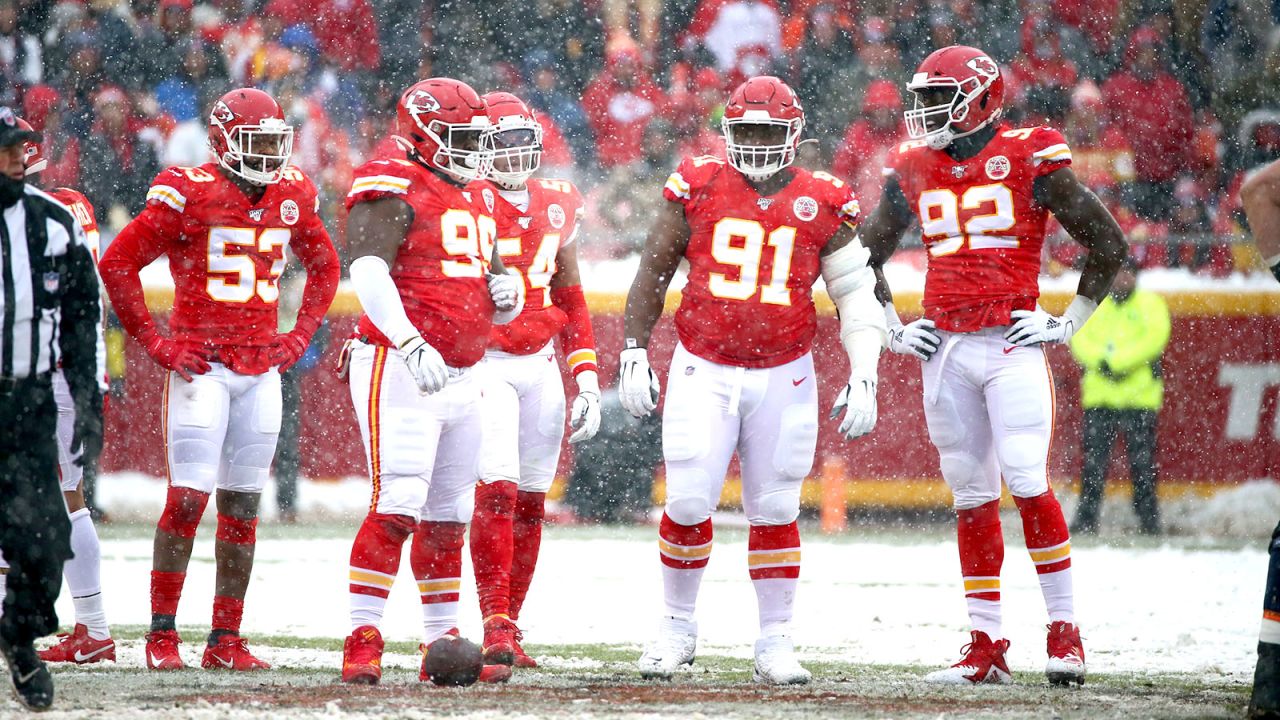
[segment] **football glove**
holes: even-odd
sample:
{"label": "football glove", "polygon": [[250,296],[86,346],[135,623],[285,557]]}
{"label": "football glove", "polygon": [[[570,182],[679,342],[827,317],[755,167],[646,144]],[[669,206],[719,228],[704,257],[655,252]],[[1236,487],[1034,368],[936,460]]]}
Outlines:
{"label": "football glove", "polygon": [[889,329],[889,349],[895,353],[913,356],[923,361],[928,361],[937,351],[941,344],[941,339],[936,330],[936,326],[932,320],[923,317],[904,325],[898,325]]}
{"label": "football glove", "polygon": [[420,336],[415,335],[400,348],[401,355],[422,394],[430,394],[440,391],[446,386],[449,375],[448,367],[440,353]]}
{"label": "football glove", "polygon": [[277,366],[280,372],[284,372],[302,358],[309,345],[309,339],[297,329],[289,333],[276,335],[269,350],[269,359],[272,365]]}
{"label": "football glove", "polygon": [[647,359],[647,352],[645,348],[629,348],[623,350],[620,356],[621,361],[618,391],[620,400],[624,408],[634,417],[642,418],[650,414],[656,407],[660,393],[660,384],[657,375],[651,368]]}
{"label": "football glove", "polygon": [[838,418],[843,410],[845,414],[837,430],[847,439],[852,440],[870,433],[875,427],[878,415],[876,393],[877,381],[873,378],[852,376],[837,398],[830,414],[830,419]]}
{"label": "football glove", "polygon": [[197,349],[164,336],[155,331],[144,343],[147,353],[160,365],[166,369],[176,372],[187,382],[191,382],[194,376],[207,373],[211,368],[205,356]]}
{"label": "football glove", "polygon": [[1045,343],[1067,343],[1071,338],[1087,321],[1097,307],[1097,302],[1078,294],[1069,305],[1062,316],[1051,315],[1038,306],[1033,310],[1015,310],[1010,313],[1012,324],[1005,336],[1006,340],[1015,346],[1027,347]]}
{"label": "football glove", "polygon": [[491,273],[486,276],[490,296],[498,312],[509,312],[517,306],[520,297],[521,287],[521,281],[519,277],[508,274],[495,274]]}

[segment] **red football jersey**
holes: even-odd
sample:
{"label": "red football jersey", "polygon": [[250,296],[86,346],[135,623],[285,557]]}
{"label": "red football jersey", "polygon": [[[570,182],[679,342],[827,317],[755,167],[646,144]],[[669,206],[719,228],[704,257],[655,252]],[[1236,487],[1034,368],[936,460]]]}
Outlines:
{"label": "red football jersey", "polygon": [[[438,350],[450,367],[469,367],[482,359],[490,334],[494,309],[486,281],[497,230],[493,215],[498,198],[496,189],[487,182],[477,182],[464,189],[445,180],[419,164],[403,159],[372,160],[356,170],[346,201],[347,207],[388,197],[406,202],[414,212],[411,226],[390,270],[409,319],[425,340]],[[365,314],[360,318],[357,333],[380,345],[392,345]]]}
{"label": "red football jersey", "polygon": [[256,204],[211,162],[197,167],[171,167],[158,174],[148,191],[146,207],[133,221],[141,232],[130,237],[147,238],[139,254],[148,261],[167,253],[176,293],[169,326],[173,338],[212,348],[214,359],[240,374],[261,374],[271,368],[266,350],[277,334],[278,279],[285,267],[285,245],[307,265],[333,255],[332,243],[317,213],[318,200],[315,186],[300,170],[288,167],[279,183],[268,185]]}
{"label": "red football jersey", "polygon": [[509,324],[493,326],[489,347],[509,353],[522,355],[535,353],[547,345],[567,321],[566,313],[552,303],[550,285],[557,268],[556,260],[559,250],[572,242],[577,234],[584,209],[584,201],[578,189],[568,180],[532,179],[528,183],[528,208],[522,211],[499,195],[495,209],[497,228],[497,249],[505,267],[517,270],[525,281],[526,299],[521,315]]}
{"label": "red football jersey", "polygon": [[50,190],[46,192],[71,210],[73,216],[84,230],[89,248],[96,262],[100,255],[100,231],[95,215],[93,206],[83,194],[73,189],[64,187]]}
{"label": "red football jersey", "polygon": [[667,200],[682,204],[691,235],[685,252],[690,271],[675,320],[680,342],[695,355],[718,363],[751,368],[779,366],[808,353],[816,330],[816,315],[812,299],[812,286],[820,272],[820,253],[841,224],[859,222],[859,205],[851,187],[827,173],[789,167],[790,183],[778,193],[764,198],[719,156],[685,158],[662,190]]}
{"label": "red football jersey", "polygon": [[945,331],[965,332],[1009,324],[1012,310],[1033,310],[1039,295],[1038,276],[1049,211],[1034,200],[1035,179],[1071,164],[1071,152],[1061,133],[1046,127],[1013,129],[1001,124],[992,140],[974,157],[959,162],[943,151],[930,149],[923,141],[905,141],[890,157],[886,175],[896,175],[909,206],[919,219],[929,258],[923,302],[926,315]]}

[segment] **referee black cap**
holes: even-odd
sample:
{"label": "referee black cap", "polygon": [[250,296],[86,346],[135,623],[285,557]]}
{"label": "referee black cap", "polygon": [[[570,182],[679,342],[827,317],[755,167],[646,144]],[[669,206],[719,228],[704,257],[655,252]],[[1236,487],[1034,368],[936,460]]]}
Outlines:
{"label": "referee black cap", "polygon": [[0,147],[7,147],[27,142],[38,143],[44,141],[41,133],[35,130],[25,129],[19,125],[17,117],[9,107],[0,105]]}

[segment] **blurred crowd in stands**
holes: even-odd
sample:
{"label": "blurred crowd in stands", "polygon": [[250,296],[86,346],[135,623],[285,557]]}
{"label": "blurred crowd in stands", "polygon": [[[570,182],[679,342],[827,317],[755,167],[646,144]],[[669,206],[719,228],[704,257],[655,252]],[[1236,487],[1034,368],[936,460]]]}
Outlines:
{"label": "blurred crowd in stands", "polygon": [[[1243,232],[1237,191],[1245,172],[1280,154],[1280,0],[521,0],[201,0],[0,0],[0,103],[12,104],[48,136],[46,182],[81,188],[98,208],[107,234],[140,208],[150,179],[163,165],[205,162],[206,115],[211,101],[231,86],[253,84],[274,93],[297,128],[294,161],[318,182],[333,230],[341,231],[341,207],[353,167],[386,146],[398,92],[416,78],[449,74],[481,90],[511,89],[536,107],[548,129],[544,167],[576,180],[588,194],[591,221],[581,253],[589,260],[625,257],[640,247],[666,175],[681,154],[718,152],[721,104],[734,85],[751,74],[774,73],[792,83],[807,107],[808,128],[802,163],[827,168],[855,184],[868,210],[878,199],[882,158],[903,136],[904,85],[915,65],[933,49],[953,43],[977,44],[1003,64],[1013,124],[1046,123],[1062,129],[1073,146],[1075,170],[1112,208],[1148,267],[1187,267],[1219,275],[1244,262],[1230,240]],[[1079,261],[1069,242],[1059,242],[1051,250],[1054,268]]]}

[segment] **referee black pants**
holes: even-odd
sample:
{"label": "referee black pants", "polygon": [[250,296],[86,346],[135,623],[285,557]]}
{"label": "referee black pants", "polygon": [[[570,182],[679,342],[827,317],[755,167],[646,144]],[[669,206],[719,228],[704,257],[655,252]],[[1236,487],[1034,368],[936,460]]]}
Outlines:
{"label": "referee black pants", "polygon": [[1085,408],[1084,413],[1082,448],[1082,484],[1080,501],[1072,528],[1080,532],[1096,532],[1113,448],[1118,438],[1123,435],[1127,447],[1131,481],[1133,485],[1132,502],[1141,533],[1157,534],[1161,531],[1156,493],[1157,476],[1155,464],[1158,412],[1142,410],[1120,410],[1101,408]]}
{"label": "referee black pants", "polygon": [[63,563],[72,556],[70,544],[70,526],[57,475],[56,409],[50,376],[46,374],[35,379],[20,381],[16,387],[0,387],[0,547],[10,567],[7,577],[7,592],[0,621],[0,636],[16,647],[56,631],[58,621],[53,605],[60,591]]}

